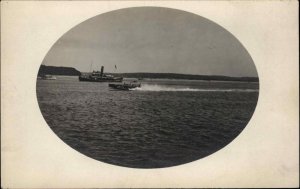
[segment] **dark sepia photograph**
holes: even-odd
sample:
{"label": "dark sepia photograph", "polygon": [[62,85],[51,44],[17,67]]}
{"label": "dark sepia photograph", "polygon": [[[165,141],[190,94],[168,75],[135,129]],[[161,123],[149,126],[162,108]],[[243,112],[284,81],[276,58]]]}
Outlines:
{"label": "dark sepia photograph", "polygon": [[144,169],[167,168],[193,162],[217,153],[235,140],[248,124],[255,110],[259,95],[259,77],[253,60],[247,50],[237,38],[217,23],[195,14],[176,9],[157,7],[134,7],[120,9],[95,16],[75,26],[60,37],[52,46],[41,63],[36,80],[36,94],[41,113],[47,124],[59,139],[76,151],[88,157],[104,163],[124,167]]}

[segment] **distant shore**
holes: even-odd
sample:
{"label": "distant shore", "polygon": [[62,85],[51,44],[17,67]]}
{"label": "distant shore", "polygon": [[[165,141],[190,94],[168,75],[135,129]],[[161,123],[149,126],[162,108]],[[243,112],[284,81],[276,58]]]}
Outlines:
{"label": "distant shore", "polygon": [[[256,77],[235,77],[216,75],[194,75],[188,74],[166,73],[152,73],[142,72],[144,73],[138,72],[140,73],[104,73],[107,74],[113,75],[117,77],[134,78],[139,78],[144,79],[142,78],[155,79],[176,79],[195,80],[199,80],[218,81],[232,81],[253,82],[257,82],[260,80]],[[47,75],[56,75],[73,76],[77,76],[81,75],[81,72],[71,67],[61,67],[49,66],[41,65],[40,70],[39,68],[38,76]]]}
{"label": "distant shore", "polygon": [[202,80],[221,81],[236,81],[257,82],[260,80],[256,77],[231,77],[227,76],[209,75],[211,76],[205,75],[194,75],[186,74],[166,73],[114,73],[115,74],[111,73],[113,75],[118,77],[135,78],[140,78],[159,79],[176,79],[195,80]]}

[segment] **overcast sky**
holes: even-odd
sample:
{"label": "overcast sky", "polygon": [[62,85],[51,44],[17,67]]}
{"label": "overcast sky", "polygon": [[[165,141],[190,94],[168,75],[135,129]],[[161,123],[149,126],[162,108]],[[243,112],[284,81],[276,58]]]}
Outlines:
{"label": "overcast sky", "polygon": [[165,73],[175,73],[209,75],[244,76],[258,76],[253,62],[250,56],[246,50],[237,39],[224,29],[218,25],[200,16],[178,10],[154,7],[144,8],[135,8],[123,9],[99,15],[88,20],[76,26],[61,37],[53,46],[46,56],[43,62],[44,65],[61,66],[73,67],[83,72],[91,71],[91,65],[93,70],[99,70],[102,65],[105,67],[105,72],[142,72]]}

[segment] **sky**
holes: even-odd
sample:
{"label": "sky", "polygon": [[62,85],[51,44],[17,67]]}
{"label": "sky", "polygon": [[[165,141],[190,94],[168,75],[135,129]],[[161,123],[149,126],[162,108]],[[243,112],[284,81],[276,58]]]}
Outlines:
{"label": "sky", "polygon": [[217,24],[209,20],[198,15],[179,10],[156,7],[137,7],[133,8],[122,9],[98,15],[79,24],[67,32],[55,43],[47,54],[42,63],[43,65],[52,66],[61,66],[72,67],[82,72],[88,72],[94,70],[100,70],[101,66],[104,66],[104,71],[114,73],[146,72],[157,73],[174,73],[204,75],[221,75],[237,77],[257,77],[257,71],[250,55],[240,42],[231,34],[226,30]]}

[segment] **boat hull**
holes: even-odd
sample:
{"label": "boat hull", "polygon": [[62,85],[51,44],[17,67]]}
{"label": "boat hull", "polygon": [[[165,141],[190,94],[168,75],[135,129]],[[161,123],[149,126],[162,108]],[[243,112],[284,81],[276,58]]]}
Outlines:
{"label": "boat hull", "polygon": [[38,78],[38,79],[45,80],[56,80],[56,77],[51,75],[44,75],[39,77]]}
{"label": "boat hull", "polygon": [[122,82],[123,80],[123,78],[95,78],[83,77],[79,76],[79,81],[92,82]]}
{"label": "boat hull", "polygon": [[43,80],[56,80],[56,78],[40,78]]}
{"label": "boat hull", "polygon": [[136,87],[141,87],[141,84],[109,84],[109,87],[117,90],[123,90],[127,91],[131,89],[138,88]]}

